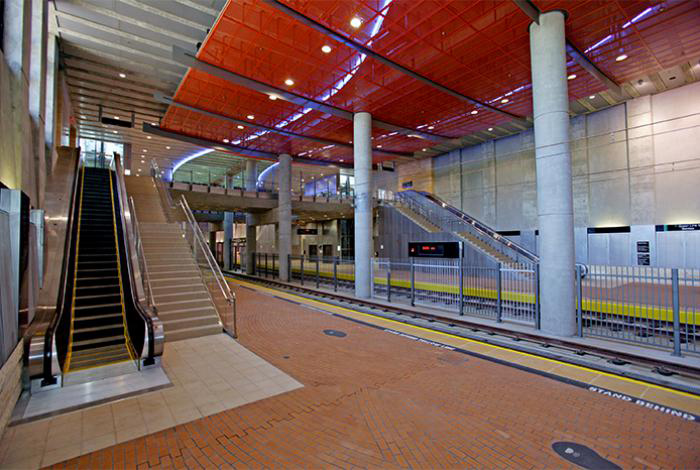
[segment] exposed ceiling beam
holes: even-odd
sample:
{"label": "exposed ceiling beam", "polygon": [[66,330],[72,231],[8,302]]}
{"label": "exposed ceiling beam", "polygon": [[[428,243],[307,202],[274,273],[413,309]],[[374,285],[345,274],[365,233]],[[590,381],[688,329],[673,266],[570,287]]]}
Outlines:
{"label": "exposed ceiling beam", "polygon": [[[250,149],[243,147],[213,141],[171,131],[144,123],[143,126],[143,131],[150,134],[158,135],[185,142],[201,147],[212,148],[224,151],[230,151],[241,155],[259,158],[269,159],[277,161],[278,154]],[[352,168],[352,164],[333,162],[329,162],[302,157],[294,155],[294,161],[298,162],[319,165],[331,165],[348,168]]]}
{"label": "exposed ceiling beam", "polygon": [[[295,138],[299,138],[312,141],[326,145],[331,145],[353,149],[351,144],[344,142],[301,134],[273,127],[264,126],[259,124],[213,112],[175,101],[172,97],[165,96],[160,93],[154,93],[154,97],[156,101],[204,115],[236,124],[264,130],[273,133]],[[408,157],[412,156],[412,153],[396,151],[386,150],[378,148],[373,148],[373,152],[382,153],[392,155]]]}
{"label": "exposed ceiling beam", "polygon": [[427,77],[403,66],[363,45],[347,37],[342,35],[331,29],[293,9],[278,0],[263,0],[264,2],[325,35],[378,61],[442,92],[480,108],[491,111],[514,120],[524,120],[524,117],[498,108],[489,104],[463,94],[453,89],[438,83]]}
{"label": "exposed ceiling beam", "polygon": [[[581,51],[573,44],[570,40],[566,39],[566,46],[567,52],[572,58],[576,62],[594,78],[600,82],[609,89],[615,99],[619,100],[623,99],[624,95],[622,88],[601,70]],[[542,12],[531,0],[512,0],[515,5],[532,20],[539,24],[539,17]]]}
{"label": "exposed ceiling beam", "polygon": [[[280,98],[303,107],[312,108],[331,115],[352,121],[353,113],[349,111],[275,87],[199,60],[194,54],[179,47],[173,45],[173,58],[182,64],[202,71],[230,82],[268,95],[272,94]],[[419,136],[427,140],[440,141],[450,138],[448,137],[400,126],[373,118],[373,125],[386,130],[395,131],[406,135],[411,134]]]}

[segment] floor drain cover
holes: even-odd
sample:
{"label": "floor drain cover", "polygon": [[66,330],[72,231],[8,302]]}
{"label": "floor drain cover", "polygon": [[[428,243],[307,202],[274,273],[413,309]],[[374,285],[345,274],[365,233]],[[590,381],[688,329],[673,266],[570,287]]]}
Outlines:
{"label": "floor drain cover", "polygon": [[345,337],[347,333],[337,330],[328,329],[323,331],[326,335],[338,337]]}
{"label": "floor drain cover", "polygon": [[570,442],[557,442],[552,445],[553,450],[560,456],[566,460],[583,468],[593,470],[617,470],[622,468],[612,462],[603,458],[593,450],[581,444]]}

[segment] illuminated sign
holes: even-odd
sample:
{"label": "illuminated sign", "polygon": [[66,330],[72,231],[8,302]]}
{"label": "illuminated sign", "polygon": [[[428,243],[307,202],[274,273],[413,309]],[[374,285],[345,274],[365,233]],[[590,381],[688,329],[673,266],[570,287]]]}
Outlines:
{"label": "illuminated sign", "polygon": [[409,256],[414,257],[450,258],[459,258],[459,242],[409,242]]}

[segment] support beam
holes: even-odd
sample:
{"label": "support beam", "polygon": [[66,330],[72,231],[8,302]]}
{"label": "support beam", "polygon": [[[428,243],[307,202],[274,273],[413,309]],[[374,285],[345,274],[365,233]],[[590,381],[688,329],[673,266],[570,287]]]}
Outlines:
{"label": "support beam", "polygon": [[565,15],[560,10],[540,14],[540,23],[530,23],[530,38],[537,191],[538,219],[540,237],[541,315],[541,325],[544,332],[561,336],[573,336],[576,332],[574,277],[574,244],[572,178],[569,127],[569,115],[564,27]]}
{"label": "support beam", "polygon": [[[348,148],[352,148],[352,145],[345,142],[300,134],[278,128],[265,126],[252,122],[209,111],[175,101],[173,97],[166,96],[159,92],[157,92],[152,95],[156,101],[172,106],[181,108],[207,116],[223,120],[234,124],[238,124],[290,137],[299,138],[327,145],[331,145]],[[373,151],[395,156],[410,157],[414,154],[408,152],[404,152],[379,149],[373,149]]]}
{"label": "support beam", "polygon": [[[625,97],[622,88],[601,70],[581,51],[570,41],[566,38],[566,51],[572,58],[576,62],[594,78],[600,82],[610,90],[616,100],[621,100]],[[539,19],[542,12],[531,0],[511,0],[534,22],[539,24]]]}
{"label": "support beam", "polygon": [[355,233],[354,247],[355,269],[355,296],[362,298],[371,298],[371,260],[373,248],[372,227],[373,218],[372,197],[371,191],[372,185],[371,179],[372,173],[371,127],[372,119],[371,114],[366,112],[360,112],[355,114],[353,122],[354,130],[354,159],[355,199],[354,227]]}
{"label": "support beam", "polygon": [[245,167],[245,191],[255,191],[257,184],[257,161],[252,159],[247,159]]}
{"label": "support beam", "polygon": [[223,225],[224,231],[223,260],[225,270],[232,270],[231,248],[231,244],[233,236],[234,212],[225,212]]}
{"label": "support beam", "polygon": [[302,23],[343,44],[382,63],[383,64],[434,88],[442,92],[480,108],[490,111],[515,120],[524,120],[524,117],[500,109],[463,94],[453,89],[440,84],[429,78],[405,67],[361,44],[347,37],[342,35],[314,20],[291,8],[278,0],[264,0],[265,3],[290,16]]}
{"label": "support beam", "polygon": [[279,277],[281,281],[286,282],[290,281],[289,263],[287,262],[291,254],[292,240],[292,224],[291,185],[291,167],[292,159],[290,155],[282,153],[279,157],[279,165],[277,170],[279,179],[278,202],[278,231]]}
{"label": "support beam", "polygon": [[[279,98],[306,108],[310,108],[348,120],[353,120],[352,112],[285,90],[271,86],[267,84],[207,63],[196,58],[195,54],[173,45],[173,59],[181,64],[207,73],[225,80],[229,82],[264,94],[275,95]],[[426,132],[417,129],[407,128],[375,119],[373,122],[374,126],[387,130],[401,133],[417,135],[427,140],[438,141],[449,139],[449,137]]]}

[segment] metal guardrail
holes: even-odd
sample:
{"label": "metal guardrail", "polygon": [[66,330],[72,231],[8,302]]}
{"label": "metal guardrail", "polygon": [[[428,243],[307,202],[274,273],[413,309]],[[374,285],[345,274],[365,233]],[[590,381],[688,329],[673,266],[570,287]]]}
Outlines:
{"label": "metal guardrail", "polygon": [[395,200],[431,222],[442,230],[464,238],[460,233],[466,233],[476,238],[498,252],[510,258],[519,263],[539,263],[539,258],[533,253],[516,243],[502,236],[485,224],[443,201],[432,194],[410,190],[395,193]]}
{"label": "metal guardrail", "polygon": [[179,207],[183,213],[185,219],[183,223],[186,237],[192,250],[213,304],[216,309],[225,331],[233,337],[237,337],[236,312],[236,302],[235,295],[231,290],[203,235],[189,206],[184,194],[178,202]]}
{"label": "metal guardrail", "polygon": [[[700,352],[700,269],[674,269],[630,266],[622,267],[580,265],[576,267],[577,310],[571,314],[576,315],[579,337],[598,337],[629,343],[642,344],[679,355],[685,352]],[[458,260],[402,259],[372,258],[372,297],[393,303],[436,308],[457,314],[484,318],[499,322],[516,323],[540,330],[539,264],[498,264],[494,267],[473,266],[465,265]],[[290,282],[308,287],[332,287],[334,291],[352,292],[354,288],[354,260],[350,258],[289,256]],[[255,253],[256,274],[261,277],[277,278],[279,260],[276,254]]]}

